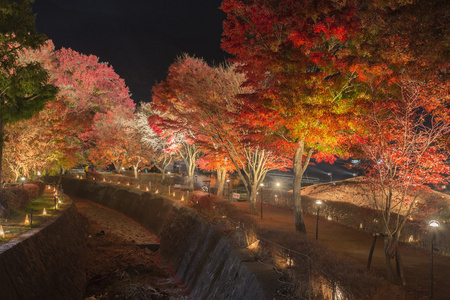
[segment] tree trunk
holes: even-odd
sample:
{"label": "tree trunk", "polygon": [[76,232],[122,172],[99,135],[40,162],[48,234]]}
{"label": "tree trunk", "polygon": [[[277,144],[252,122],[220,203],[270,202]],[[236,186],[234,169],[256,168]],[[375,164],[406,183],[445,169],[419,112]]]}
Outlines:
{"label": "tree trunk", "polygon": [[249,193],[248,197],[250,206],[250,214],[255,215],[257,215],[256,203],[257,199],[257,187],[255,187],[252,183],[249,187],[248,191]]}
{"label": "tree trunk", "polygon": [[3,155],[4,137],[4,124],[2,120],[0,120],[0,189],[1,189],[3,185],[2,182],[2,161]]}
{"label": "tree trunk", "polygon": [[295,227],[296,231],[306,234],[306,228],[304,222],[303,216],[303,212],[301,198],[301,186],[302,178],[308,164],[313,151],[312,149],[308,151],[304,164],[302,164],[302,159],[305,148],[304,145],[304,141],[300,141],[295,151],[294,158],[294,164],[293,169],[294,173],[293,184],[293,207],[294,211]]}
{"label": "tree trunk", "polygon": [[137,179],[138,177],[138,171],[137,173],[138,167],[137,166],[133,166],[133,168],[134,178]]}
{"label": "tree trunk", "polygon": [[398,275],[401,280],[403,286],[406,286],[406,280],[403,267],[403,264],[399,248],[397,245],[396,254],[396,262]]}
{"label": "tree trunk", "polygon": [[189,166],[188,171],[189,190],[192,191],[194,190],[194,179],[195,163],[193,166]]}
{"label": "tree trunk", "polygon": [[394,281],[394,277],[392,269],[391,260],[391,244],[392,246],[391,240],[387,235],[384,239],[384,243],[385,261],[386,273],[389,280]]}
{"label": "tree trunk", "polygon": [[226,175],[226,171],[222,169],[219,169],[216,171],[217,175],[217,187],[218,185],[217,192],[217,196],[219,197],[223,197],[224,186],[225,182]]}

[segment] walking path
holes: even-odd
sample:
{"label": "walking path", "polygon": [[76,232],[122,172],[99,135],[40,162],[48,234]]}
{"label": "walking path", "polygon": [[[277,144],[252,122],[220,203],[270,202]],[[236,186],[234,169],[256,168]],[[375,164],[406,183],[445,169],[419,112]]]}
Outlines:
{"label": "walking path", "polygon": [[[353,259],[366,267],[370,249],[373,239],[372,235],[340,225],[331,221],[319,218],[319,241],[328,247],[337,251]],[[407,284],[406,286],[407,298],[416,300],[423,299],[430,299],[430,251],[414,248],[402,243],[401,250]],[[288,232],[295,232],[293,211],[267,204],[263,204],[263,220],[258,216],[253,216],[259,227]],[[434,254],[434,299],[450,299],[450,257],[447,257]],[[371,270],[376,274],[385,277],[385,260],[382,239],[378,239],[376,245],[371,266]],[[316,226],[316,216],[304,215],[307,235],[314,237]],[[250,215],[248,202],[234,202],[237,208],[245,214]],[[260,203],[257,203],[257,212],[261,209]]]}

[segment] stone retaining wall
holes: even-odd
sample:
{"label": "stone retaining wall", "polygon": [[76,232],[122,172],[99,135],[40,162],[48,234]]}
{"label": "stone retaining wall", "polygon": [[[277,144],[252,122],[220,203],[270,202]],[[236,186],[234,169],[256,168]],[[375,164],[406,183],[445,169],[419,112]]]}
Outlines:
{"label": "stone retaining wall", "polygon": [[20,299],[26,300],[31,299],[82,299],[86,283],[85,263],[86,235],[87,221],[77,211],[73,204],[56,218],[48,223],[42,228],[33,229],[13,240],[0,246],[0,298],[9,300]]}
{"label": "stone retaining wall", "polygon": [[226,240],[219,235],[211,226],[190,209],[172,200],[156,195],[134,189],[97,182],[67,178],[63,178],[62,182],[65,193],[85,198],[123,213],[137,222],[160,238],[160,247],[159,254],[163,263],[171,265],[177,276],[185,285],[190,293],[191,299],[265,299],[262,290],[255,276],[245,268]]}

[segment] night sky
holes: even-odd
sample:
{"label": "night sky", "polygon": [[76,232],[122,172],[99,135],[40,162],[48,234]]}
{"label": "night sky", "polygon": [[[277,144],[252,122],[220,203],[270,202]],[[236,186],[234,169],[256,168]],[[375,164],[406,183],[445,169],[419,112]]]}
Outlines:
{"label": "night sky", "polygon": [[165,79],[169,66],[178,56],[185,52],[205,59],[209,62],[221,63],[229,56],[220,49],[220,41],[222,33],[222,25],[225,15],[219,8],[222,0],[66,0],[35,0],[33,10],[37,14],[36,23],[38,31],[47,35],[55,45],[56,49],[63,47],[72,49],[84,54],[92,54],[98,56],[102,62],[108,62],[120,76],[124,78],[132,94],[132,99],[136,102],[151,100],[151,88],[155,83]]}

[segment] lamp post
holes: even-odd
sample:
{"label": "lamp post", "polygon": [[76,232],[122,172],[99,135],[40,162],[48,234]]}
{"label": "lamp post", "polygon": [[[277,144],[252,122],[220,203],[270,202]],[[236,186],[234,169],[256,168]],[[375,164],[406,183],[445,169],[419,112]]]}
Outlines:
{"label": "lamp post", "polygon": [[333,182],[332,177],[332,172],[327,173],[328,176],[330,176],[330,182]]}
{"label": "lamp post", "polygon": [[439,227],[440,223],[436,220],[432,220],[427,224],[431,227],[432,233],[431,249],[430,268],[430,300],[434,299],[433,292],[434,287],[433,284],[434,284],[433,281],[433,253],[435,248],[434,244],[435,244],[436,233],[437,227]]}
{"label": "lamp post", "polygon": [[230,200],[230,194],[231,196],[230,189],[230,181],[228,178],[226,181],[228,185],[227,192],[228,196],[227,194],[227,199]]}
{"label": "lamp post", "polygon": [[22,183],[22,189],[24,186],[24,181],[27,179],[25,177],[21,177]]}
{"label": "lamp post", "polygon": [[316,200],[317,209],[317,213],[316,230],[316,240],[318,240],[318,227],[319,219],[320,207],[323,203],[322,200]]}
{"label": "lamp post", "polygon": [[263,217],[263,188],[264,184],[262,183],[260,184],[261,188],[261,220]]}

